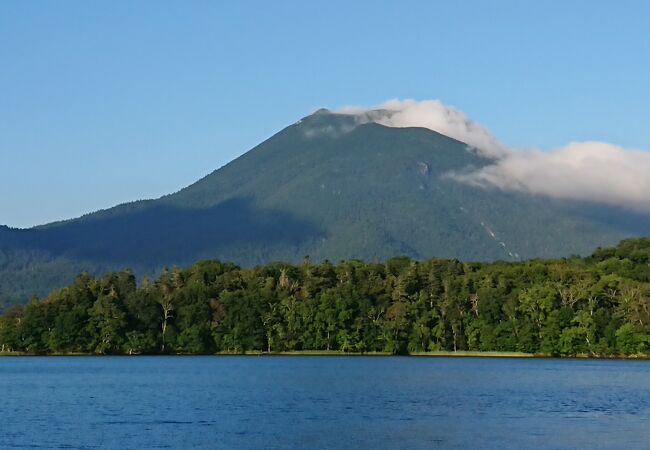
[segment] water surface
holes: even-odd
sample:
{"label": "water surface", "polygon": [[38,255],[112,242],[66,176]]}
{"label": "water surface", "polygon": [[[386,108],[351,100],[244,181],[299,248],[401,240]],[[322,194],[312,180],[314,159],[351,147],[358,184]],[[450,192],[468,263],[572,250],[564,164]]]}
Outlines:
{"label": "water surface", "polygon": [[161,448],[327,449],[364,448],[391,449],[468,448],[648,448],[650,444],[650,362],[640,361],[373,357],[286,357],[41,357],[0,358],[0,448],[67,448],[138,449]]}

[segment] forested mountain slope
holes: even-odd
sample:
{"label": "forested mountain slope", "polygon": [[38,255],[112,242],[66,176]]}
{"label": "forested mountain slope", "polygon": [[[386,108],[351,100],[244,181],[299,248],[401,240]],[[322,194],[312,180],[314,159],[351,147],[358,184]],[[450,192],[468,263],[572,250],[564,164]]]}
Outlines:
{"label": "forested mountain slope", "polygon": [[545,197],[474,187],[456,181],[448,173],[479,167],[490,162],[463,143],[424,128],[390,128],[374,123],[360,123],[354,117],[321,110],[290,126],[237,159],[181,191],[158,199],[133,202],[70,220],[24,230],[0,228],[0,305],[25,301],[31,294],[44,294],[71,281],[78,272],[86,271],[92,274],[129,267],[138,275],[156,275],[164,266],[187,265],[199,259],[217,258],[248,266],[279,260],[295,262],[310,254],[312,261],[351,259],[384,260],[399,254],[418,259],[434,257],[455,258],[466,261],[516,260],[586,254],[598,246],[609,245],[629,236],[650,235],[650,217],[599,205],[553,200]]}

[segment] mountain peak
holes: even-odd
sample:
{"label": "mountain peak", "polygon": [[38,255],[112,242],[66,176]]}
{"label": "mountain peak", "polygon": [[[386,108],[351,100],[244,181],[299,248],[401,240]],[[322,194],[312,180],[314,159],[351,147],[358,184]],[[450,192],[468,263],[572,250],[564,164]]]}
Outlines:
{"label": "mountain peak", "polygon": [[320,108],[311,114],[314,115],[320,115],[331,114],[333,113],[329,110],[325,108]]}

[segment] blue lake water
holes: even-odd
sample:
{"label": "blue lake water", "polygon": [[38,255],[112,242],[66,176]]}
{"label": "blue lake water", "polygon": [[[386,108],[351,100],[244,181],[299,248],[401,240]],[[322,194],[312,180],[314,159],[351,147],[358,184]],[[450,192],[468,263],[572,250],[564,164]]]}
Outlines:
{"label": "blue lake water", "polygon": [[326,449],[365,448],[390,449],[471,448],[650,448],[650,362],[630,361],[361,357],[28,357],[0,359],[0,448],[74,448],[137,449],[160,448]]}

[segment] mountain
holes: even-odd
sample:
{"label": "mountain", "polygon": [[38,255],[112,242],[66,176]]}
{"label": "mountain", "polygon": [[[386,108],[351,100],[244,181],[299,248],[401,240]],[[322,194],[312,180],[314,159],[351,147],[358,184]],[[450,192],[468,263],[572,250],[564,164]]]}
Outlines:
{"label": "mountain", "polygon": [[32,294],[42,295],[52,289],[69,283],[79,271],[96,273],[129,267],[138,275],[154,275],[165,266],[187,265],[200,259],[215,258],[249,266],[276,260],[296,261],[308,255],[315,260],[363,259],[373,261],[404,254],[413,258],[445,257],[466,260],[509,260],[589,254],[598,246],[614,244],[623,238],[650,234],[650,217],[603,205],[555,200],[546,197],[468,186],[457,181],[447,174],[488,165],[491,160],[456,140],[424,128],[390,128],[352,116],[321,110],[286,128],[232,162],[178,192],[157,199],[124,204],[77,218],[27,229],[0,228],[0,305],[23,301]]}

